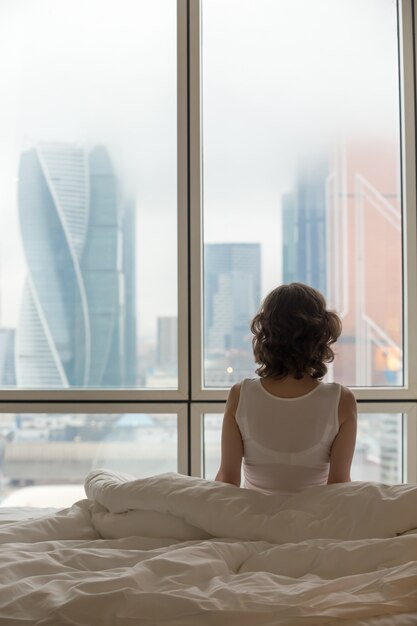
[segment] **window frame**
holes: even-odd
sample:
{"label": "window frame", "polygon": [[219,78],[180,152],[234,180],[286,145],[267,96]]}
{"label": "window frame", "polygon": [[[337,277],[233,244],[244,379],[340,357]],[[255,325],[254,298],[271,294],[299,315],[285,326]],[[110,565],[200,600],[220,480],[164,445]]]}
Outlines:
{"label": "window frame", "polygon": [[177,434],[177,473],[187,474],[189,463],[188,438],[188,412],[186,403],[118,403],[96,402],[92,403],[72,402],[65,403],[49,402],[33,403],[13,402],[0,407],[0,421],[2,414],[27,413],[34,414],[38,413],[43,414],[75,414],[79,413],[88,414],[139,414],[143,413],[156,414],[176,414],[178,427]]}
{"label": "window frame", "polygon": [[[417,446],[417,404],[413,402],[370,402],[358,401],[358,413],[390,413],[403,415],[402,428],[402,470],[403,482],[417,482],[417,457],[415,453]],[[204,435],[203,416],[207,413],[224,413],[225,404],[220,402],[200,402],[193,405],[191,415],[190,435],[191,441],[191,476],[204,477]]]}
{"label": "window frame", "polygon": [[[27,410],[34,412],[62,411],[93,412],[99,407],[101,411],[112,412],[139,412],[163,407],[164,411],[181,411],[181,446],[181,472],[195,475],[202,462],[201,434],[195,426],[196,416],[204,405],[212,409],[223,407],[228,393],[228,389],[203,387],[203,277],[202,166],[201,55],[201,0],[177,0],[177,161],[178,195],[177,200],[178,236],[178,389],[69,389],[63,390],[19,389],[0,389],[0,411]],[[415,0],[398,0],[401,125],[402,192],[403,210],[403,329],[405,377],[403,387],[352,388],[361,408],[370,403],[382,411],[387,407],[395,407],[398,412],[405,410],[413,418],[407,427],[407,440],[403,451],[407,456],[407,479],[417,481],[417,327],[410,322],[417,318],[417,230],[416,207],[416,85],[417,81],[416,52],[417,13]]]}
{"label": "window frame", "polygon": [[[415,84],[417,80],[413,53],[414,37],[413,20],[417,24],[414,12],[414,0],[398,0],[399,95],[400,99],[401,184],[403,211],[402,238],[403,272],[403,311],[404,385],[400,387],[351,387],[358,400],[382,401],[397,400],[417,400],[417,328],[407,321],[417,318],[417,284],[414,270],[417,266],[416,210],[416,159]],[[190,24],[195,37],[191,60],[190,85],[191,93],[190,106],[194,109],[191,117],[190,138],[190,154],[194,169],[191,173],[192,192],[191,197],[190,225],[191,231],[190,264],[193,286],[199,285],[190,293],[192,338],[191,343],[193,369],[192,390],[191,396],[193,401],[215,400],[220,401],[227,399],[227,390],[218,388],[204,388],[204,370],[203,329],[201,321],[204,309],[203,302],[203,212],[201,156],[202,152],[201,71],[201,1],[191,0]]]}
{"label": "window frame", "polygon": [[189,256],[188,233],[189,176],[188,139],[189,114],[188,109],[189,88],[188,67],[188,0],[177,0],[177,273],[178,333],[178,385],[176,389],[151,388],[119,389],[78,388],[70,389],[0,389],[0,403],[13,401],[35,402],[44,401],[49,402],[60,401],[75,402],[79,401],[94,402],[106,401],[111,402],[125,401],[130,402],[145,401],[159,401],[164,402],[189,400],[189,332],[188,328],[189,310],[188,296],[189,290],[188,261]]}

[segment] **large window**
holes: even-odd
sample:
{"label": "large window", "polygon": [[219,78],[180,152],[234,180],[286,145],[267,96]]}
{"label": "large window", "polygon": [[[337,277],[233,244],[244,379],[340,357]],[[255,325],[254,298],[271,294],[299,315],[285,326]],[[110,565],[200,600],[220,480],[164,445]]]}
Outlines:
{"label": "large window", "polygon": [[46,505],[67,504],[79,497],[84,474],[100,465],[141,476],[172,470],[213,478],[218,463],[221,417],[230,384],[254,373],[249,323],[263,296],[280,282],[302,281],[319,289],[343,319],[343,334],[336,346],[336,359],[326,378],[352,386],[359,403],[360,421],[353,477],[393,482],[417,480],[417,330],[415,149],[414,0],[102,0],[7,0],[0,4],[0,82],[2,90],[0,129],[0,504],[30,504],[36,495]]}
{"label": "large window", "polygon": [[337,357],[329,377],[353,386],[395,386],[403,384],[402,321],[401,157],[397,5],[390,0],[255,0],[202,0],[202,86],[204,270],[204,380],[207,387],[225,386],[254,372],[247,324],[259,305],[259,299],[279,283],[297,281],[310,284],[326,295],[329,303],[342,317],[344,331],[337,348]]}
{"label": "large window", "polygon": [[[405,461],[403,454],[404,446],[404,434],[403,421],[410,418],[400,413],[376,413],[371,410],[367,413],[361,412],[358,417],[358,430],[356,447],[351,470],[351,480],[356,481],[375,481],[390,484],[396,484],[402,482],[406,472]],[[203,456],[202,475],[209,479],[214,479],[220,464],[220,442],[222,414],[203,414],[201,425],[203,436]]]}
{"label": "large window", "polygon": [[66,506],[84,497],[83,482],[87,473],[98,468],[105,468],[139,477],[145,477],[164,472],[187,472],[187,443],[186,410],[184,406],[148,404],[122,406],[94,405],[84,408],[83,412],[75,405],[60,406],[51,404],[46,407],[11,407],[0,415],[0,461],[1,465],[0,506]]}
{"label": "large window", "polygon": [[3,98],[0,122],[0,259],[1,263],[0,386],[37,389],[177,387],[177,125],[176,0],[81,1],[17,0],[0,6],[0,72]]}

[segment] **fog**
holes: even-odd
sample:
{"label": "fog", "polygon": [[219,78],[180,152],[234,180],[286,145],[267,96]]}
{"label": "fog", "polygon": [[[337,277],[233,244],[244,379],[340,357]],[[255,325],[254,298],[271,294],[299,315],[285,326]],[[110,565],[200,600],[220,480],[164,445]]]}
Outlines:
{"label": "fog", "polygon": [[[176,128],[176,4],[174,0],[72,0],[0,0],[0,325],[16,326],[25,268],[18,227],[16,197],[19,154],[39,141],[71,141],[88,148],[101,143],[109,149],[124,195],[134,198],[137,209],[137,296],[140,333],[153,333],[156,315],[176,315],[176,243],[177,177]],[[293,185],[298,160],[307,153],[311,155],[331,148],[336,142],[357,136],[396,136],[398,132],[398,76],[396,2],[386,0],[203,0],[202,23],[202,78],[205,241],[261,241],[263,248],[263,290],[272,287],[280,278],[280,196]]]}

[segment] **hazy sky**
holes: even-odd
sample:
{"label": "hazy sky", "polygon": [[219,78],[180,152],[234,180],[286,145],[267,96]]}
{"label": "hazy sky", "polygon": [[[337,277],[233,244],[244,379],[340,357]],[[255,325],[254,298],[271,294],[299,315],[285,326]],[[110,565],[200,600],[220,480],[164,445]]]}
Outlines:
{"label": "hazy sky", "polygon": [[257,236],[263,243],[263,292],[273,288],[281,278],[280,201],[282,193],[292,188],[297,164],[305,155],[314,156],[334,147],[341,140],[354,141],[356,137],[374,137],[378,140],[390,139],[398,133],[398,84],[396,26],[396,3],[391,0],[260,0],[206,0],[203,4],[203,94],[204,116],[203,137],[205,172],[204,187],[206,236],[210,241],[222,231],[226,240],[254,240]]}
{"label": "hazy sky", "polygon": [[[15,326],[25,272],[17,218],[16,191],[19,153],[39,141],[66,141],[88,146],[103,143],[110,151],[123,189],[135,198],[137,210],[137,288],[139,327],[142,333],[153,333],[156,316],[176,314],[176,4],[174,0],[11,0],[0,0],[0,254],[1,324]],[[394,137],[398,131],[396,3],[388,0],[203,0],[203,120],[205,232],[207,242],[244,241],[263,243],[263,289],[268,290],[279,280],[281,271],[280,232],[280,195],[292,187],[297,161],[305,152],[314,153],[344,136]]]}

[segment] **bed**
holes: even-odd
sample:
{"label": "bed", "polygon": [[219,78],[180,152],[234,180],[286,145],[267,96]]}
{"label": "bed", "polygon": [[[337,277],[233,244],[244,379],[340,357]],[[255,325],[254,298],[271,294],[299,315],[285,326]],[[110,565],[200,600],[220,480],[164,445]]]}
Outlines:
{"label": "bed", "polygon": [[118,626],[127,625],[214,626],[287,626],[337,624],[364,626],[408,626],[417,625],[417,485],[386,486],[375,483],[355,483],[315,487],[290,497],[267,495],[211,481],[169,473],[142,479],[99,469],[86,476],[86,497],[67,509],[57,511],[3,510],[0,519],[0,625],[36,625]]}

